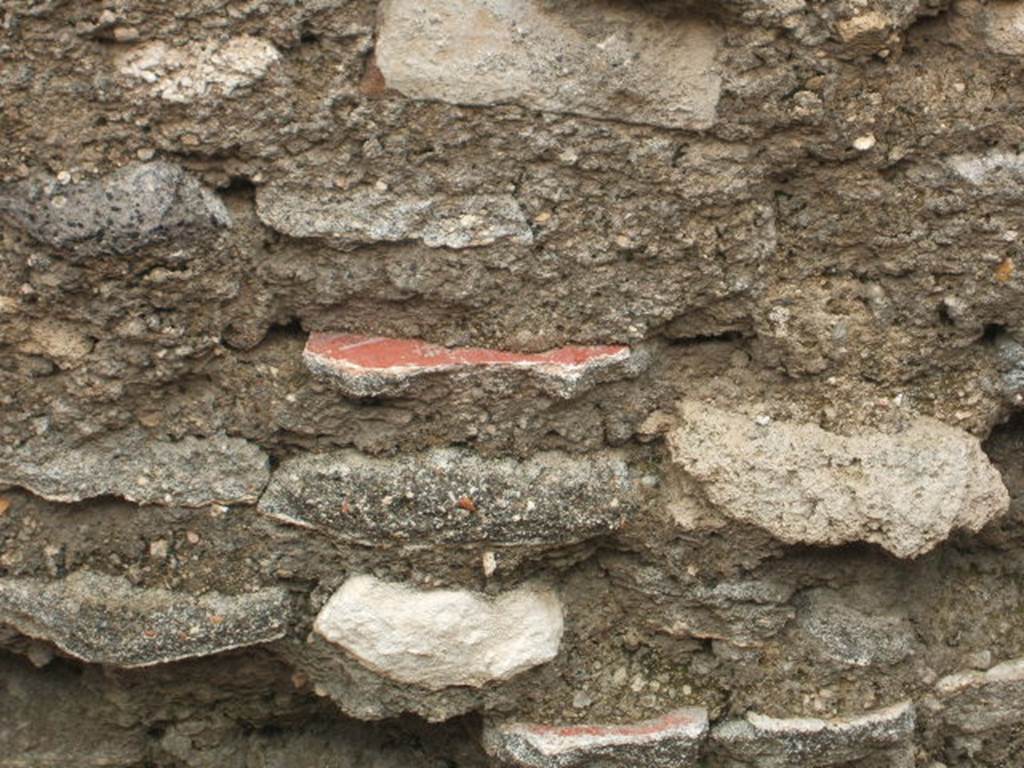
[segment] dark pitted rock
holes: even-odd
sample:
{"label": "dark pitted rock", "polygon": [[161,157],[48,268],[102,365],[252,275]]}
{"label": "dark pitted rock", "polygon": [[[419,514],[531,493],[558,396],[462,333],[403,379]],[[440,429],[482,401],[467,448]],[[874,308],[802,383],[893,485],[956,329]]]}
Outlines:
{"label": "dark pitted rock", "polygon": [[111,433],[81,445],[74,445],[56,434],[29,439],[20,446],[0,449],[0,483],[20,486],[53,501],[70,502],[105,495],[117,496],[137,503],[199,507],[214,503],[225,504],[255,503],[269,478],[269,459],[258,447],[244,440],[220,435],[204,439],[187,437],[177,442],[150,439],[141,429],[130,429],[117,433]]}
{"label": "dark pitted rock", "polygon": [[61,580],[52,581],[27,578],[0,579],[0,623],[11,625],[25,635],[53,643],[64,652],[85,662],[128,668],[149,666],[272,641],[285,636],[289,618],[289,604],[286,591],[274,587],[239,595],[209,593],[201,596],[155,588],[137,588],[124,579],[80,570]]}
{"label": "dark pitted rock", "polygon": [[487,724],[483,736],[483,744],[488,753],[505,765],[535,768],[683,768],[696,765],[708,731],[707,711],[701,708],[684,708],[669,713],[659,718],[641,722],[615,725],[607,724],[591,724],[559,726],[519,723]]}
{"label": "dark pitted rock", "polygon": [[286,523],[323,529],[342,539],[372,545],[393,543],[426,544],[462,544],[484,542],[496,545],[556,545],[577,542],[613,531],[638,510],[637,491],[625,461],[614,452],[575,457],[552,453],[539,454],[525,461],[485,458],[465,449],[439,449],[391,458],[372,458],[354,451],[299,456],[285,461],[275,472],[259,504],[260,511]]}
{"label": "dark pitted rock", "polygon": [[711,734],[711,749],[717,761],[712,764],[726,768],[825,768],[859,760],[858,765],[870,765],[879,768],[910,768],[913,764],[912,742],[915,720],[914,707],[909,701],[859,715],[826,720],[815,718],[775,718],[749,712],[744,718],[725,722],[713,728]]}
{"label": "dark pitted rock", "polygon": [[51,178],[35,178],[0,187],[0,216],[9,219],[37,240],[51,247],[84,255],[103,253],[122,254],[171,238],[182,244],[199,233],[231,226],[230,216],[218,197],[180,167],[162,161],[128,165],[99,179],[75,184],[61,185]]}

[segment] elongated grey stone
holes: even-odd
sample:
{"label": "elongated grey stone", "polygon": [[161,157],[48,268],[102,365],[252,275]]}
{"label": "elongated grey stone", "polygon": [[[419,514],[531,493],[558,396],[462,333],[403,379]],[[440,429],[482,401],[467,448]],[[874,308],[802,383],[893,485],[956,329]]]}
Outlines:
{"label": "elongated grey stone", "polygon": [[258,217],[267,226],[289,236],[299,238],[322,237],[348,244],[418,240],[430,247],[459,249],[488,245],[504,239],[525,245],[533,241],[532,231],[518,202],[511,195],[467,195],[432,198],[379,192],[373,189],[359,189],[351,191],[322,190],[278,184],[260,188],[256,195]]}
{"label": "elongated grey stone", "polygon": [[71,445],[59,435],[46,435],[34,438],[15,448],[0,449],[0,484],[18,485],[53,501],[72,502],[103,495],[117,496],[136,503],[198,507],[214,503],[227,504],[255,503],[269,478],[269,458],[256,446],[244,440],[220,435],[204,439],[187,437],[177,442],[154,440],[138,429],[108,434],[82,445]]}
{"label": "elongated grey stone", "polygon": [[637,493],[624,460],[615,453],[576,457],[542,453],[525,460],[483,458],[465,449],[439,449],[389,458],[372,458],[354,451],[298,456],[281,463],[259,503],[260,511],[286,523],[323,529],[340,538],[370,545],[396,543],[422,545],[488,542],[498,545],[571,543],[611,532],[638,510]]}
{"label": "elongated grey stone", "polygon": [[0,623],[8,624],[28,636],[53,643],[64,652],[83,661],[120,667],[144,667],[266,642],[284,637],[288,622],[289,606],[285,590],[272,588],[234,596],[212,593],[199,596],[156,588],[137,588],[124,579],[80,570],[61,580],[50,581],[30,578],[0,578]]}
{"label": "elongated grey stone", "polygon": [[895,768],[910,768],[913,764],[911,749],[915,718],[913,705],[909,702],[903,702],[863,714],[826,720],[815,718],[775,718],[749,712],[745,718],[724,722],[711,730],[711,747],[723,768],[822,768],[846,763],[875,755],[887,755],[886,765]]}

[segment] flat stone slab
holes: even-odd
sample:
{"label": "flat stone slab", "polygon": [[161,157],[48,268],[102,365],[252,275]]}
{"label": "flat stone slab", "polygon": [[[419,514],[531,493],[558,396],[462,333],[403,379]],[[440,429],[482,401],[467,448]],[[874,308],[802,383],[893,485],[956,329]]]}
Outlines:
{"label": "flat stone slab", "polygon": [[86,255],[101,253],[124,254],[166,240],[185,242],[202,233],[230,227],[231,220],[226,208],[217,196],[180,167],[165,162],[134,163],[94,180],[62,185],[53,178],[40,176],[0,187],[0,217],[7,218],[37,240],[52,247]]}
{"label": "flat stone slab", "polygon": [[541,353],[522,353],[471,347],[448,348],[413,339],[386,338],[336,333],[311,333],[302,356],[307,366],[315,374],[326,376],[337,382],[346,394],[362,397],[399,394],[417,377],[434,374],[462,377],[469,375],[497,376],[527,374],[548,391],[565,398],[571,397],[593,384],[611,369],[627,374],[635,361],[629,347],[618,345],[592,346],[567,346]]}
{"label": "flat stone slab", "polygon": [[288,624],[289,604],[286,591],[274,587],[235,596],[210,593],[201,596],[155,588],[140,588],[121,578],[78,570],[64,579],[51,581],[27,578],[0,578],[0,624],[9,624],[23,634],[52,643],[67,654],[86,662],[128,668],[149,666],[277,640],[285,636]]}
{"label": "flat stone slab", "polygon": [[997,469],[991,464],[976,438],[964,431],[927,418],[919,418],[900,434],[889,434],[868,430],[849,436],[830,433],[813,424],[765,422],[691,401],[680,406],[680,426],[668,435],[673,465],[698,485],[715,511],[736,521],[760,527],[788,544],[837,545],[857,541],[876,543],[898,557],[917,557],[946,539],[956,529],[975,531],[1007,511],[1010,498]]}
{"label": "flat stone slab", "polygon": [[380,192],[372,188],[360,188],[348,191],[315,189],[307,186],[273,184],[256,189],[257,215],[265,225],[288,236],[298,238],[326,238],[348,245],[416,240],[431,248],[463,249],[488,245],[501,241],[523,244],[533,243],[533,233],[517,200],[510,195],[471,195],[427,197]]}
{"label": "flat stone slab", "polygon": [[884,754],[888,759],[884,764],[893,768],[911,768],[913,764],[912,746],[915,718],[913,704],[908,701],[859,715],[828,720],[813,718],[774,718],[750,712],[744,718],[725,722],[711,729],[711,748],[719,761],[714,764],[723,768],[822,768]]}
{"label": "flat stone slab", "polygon": [[986,671],[970,671],[947,676],[936,682],[935,693],[941,704],[942,717],[947,727],[960,733],[975,734],[1006,726],[1019,726],[1024,720],[1024,659],[1014,659],[996,665]]}
{"label": "flat stone slab", "polygon": [[549,725],[518,723],[489,724],[484,728],[483,743],[486,751],[504,764],[533,768],[582,768],[599,765],[605,768],[685,768],[697,765],[708,730],[707,712],[702,708],[683,708],[669,713],[659,718],[636,723],[620,724]]}
{"label": "flat stone slab", "polygon": [[698,18],[603,0],[552,4],[537,0],[388,0],[381,5],[376,60],[387,86],[411,98],[470,105],[518,104],[533,109],[699,131],[714,123],[721,84],[714,63],[722,34],[716,27]]}
{"label": "flat stone slab", "polygon": [[452,448],[376,459],[351,450],[320,454],[305,454],[285,460],[275,472],[258,505],[261,512],[286,523],[323,530],[341,539],[369,545],[403,544],[428,547],[440,544],[563,545],[610,533],[639,510],[638,493],[624,459],[612,452],[576,457],[553,453],[538,454],[526,460],[484,458],[469,450]]}
{"label": "flat stone slab", "polygon": [[113,495],[136,503],[191,507],[200,507],[212,504],[251,504],[256,502],[269,479],[269,459],[258,447],[244,440],[220,435],[204,439],[188,437],[176,442],[154,440],[138,428],[105,435],[83,445],[71,445],[59,436],[49,435],[31,439],[19,446],[0,450],[0,484],[18,485],[52,501],[73,502],[104,495]]}
{"label": "flat stone slab", "polygon": [[368,668],[394,680],[434,690],[455,686],[480,687],[493,681],[503,681],[556,657],[563,632],[562,604],[553,589],[529,584],[493,597],[471,591],[446,589],[425,590],[361,575],[350,577],[319,612],[313,630],[330,642],[340,646]]}

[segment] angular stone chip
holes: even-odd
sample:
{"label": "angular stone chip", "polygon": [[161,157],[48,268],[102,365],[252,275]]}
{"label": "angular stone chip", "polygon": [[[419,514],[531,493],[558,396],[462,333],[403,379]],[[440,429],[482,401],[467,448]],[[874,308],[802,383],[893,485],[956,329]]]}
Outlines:
{"label": "angular stone chip", "polygon": [[361,397],[372,397],[401,394],[415,378],[430,375],[442,375],[456,379],[471,377],[502,377],[509,380],[511,387],[515,376],[528,375],[545,390],[559,397],[569,398],[616,372],[625,376],[644,366],[628,347],[620,345],[590,346],[567,346],[541,353],[521,353],[472,347],[448,348],[413,339],[386,338],[336,333],[311,333],[302,356],[311,372],[334,380],[346,394]]}
{"label": "angular stone chip", "polygon": [[529,545],[564,545],[611,533],[639,510],[638,492],[624,459],[614,452],[576,457],[553,453],[538,454],[526,460],[482,457],[470,450],[450,448],[376,459],[354,451],[299,455],[280,464],[259,503],[259,511],[285,523],[321,529],[343,540],[370,545],[406,544],[420,545],[487,543],[498,546]]}
{"label": "angular stone chip", "polygon": [[198,507],[214,504],[254,504],[269,480],[269,459],[258,447],[244,440],[220,435],[204,439],[188,437],[176,442],[151,439],[140,429],[128,429],[121,432],[108,434],[85,444],[72,447],[60,436],[50,435],[34,438],[15,448],[0,449],[0,483],[21,486],[51,501],[72,502],[104,495],[112,495],[141,504]]}
{"label": "angular stone chip", "polygon": [[706,129],[713,124],[722,83],[714,64],[722,33],[706,20],[644,5],[595,0],[549,3],[539,0],[387,0],[381,6],[376,59],[386,85],[411,98],[470,105],[518,104],[532,109],[692,130]]}
{"label": "angular stone chip", "polygon": [[707,712],[702,708],[683,708],[669,713],[659,718],[641,722],[614,725],[608,724],[591,724],[560,726],[519,723],[487,724],[483,736],[483,744],[487,752],[503,764],[532,768],[585,768],[598,765],[604,768],[686,768],[697,765],[708,730]]}
{"label": "angular stone chip", "polygon": [[691,401],[680,407],[680,426],[668,436],[673,465],[700,488],[712,508],[727,518],[759,527],[788,544],[835,545],[858,541],[876,543],[900,558],[916,557],[936,546],[957,529],[975,531],[1007,511],[1010,498],[997,469],[991,464],[976,438],[964,431],[927,418],[919,418],[898,435],[867,430],[848,436],[827,432],[816,425],[779,422],[757,423],[754,419]]}
{"label": "angular stone chip", "polygon": [[556,657],[563,632],[562,605],[557,595],[549,588],[528,584],[493,597],[471,591],[447,589],[425,590],[405,585],[384,582],[369,575],[351,576],[320,611],[313,626],[316,633],[344,649],[365,666],[393,680],[435,690],[456,686],[480,687],[490,682],[503,681]]}
{"label": "angular stone chip", "polygon": [[211,593],[200,596],[156,588],[139,588],[122,578],[78,570],[64,579],[52,581],[28,578],[0,578],[0,624],[8,624],[27,636],[52,643],[66,653],[85,662],[126,668],[145,667],[268,642],[285,637],[289,619],[289,604],[286,591],[275,587],[233,596]]}

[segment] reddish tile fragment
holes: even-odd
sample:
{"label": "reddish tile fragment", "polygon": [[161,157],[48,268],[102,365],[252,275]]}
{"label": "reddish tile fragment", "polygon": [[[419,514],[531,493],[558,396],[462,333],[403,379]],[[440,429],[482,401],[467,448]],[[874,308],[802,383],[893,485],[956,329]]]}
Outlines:
{"label": "reddish tile fragment", "polygon": [[471,347],[448,348],[419,340],[376,337],[339,333],[314,332],[309,336],[303,358],[312,372],[337,378],[349,393],[358,396],[372,396],[400,391],[411,378],[425,374],[446,373],[528,371],[563,397],[568,397],[578,391],[596,371],[631,362],[633,356],[629,347],[621,345],[581,346],[566,346],[540,353],[526,353]]}

